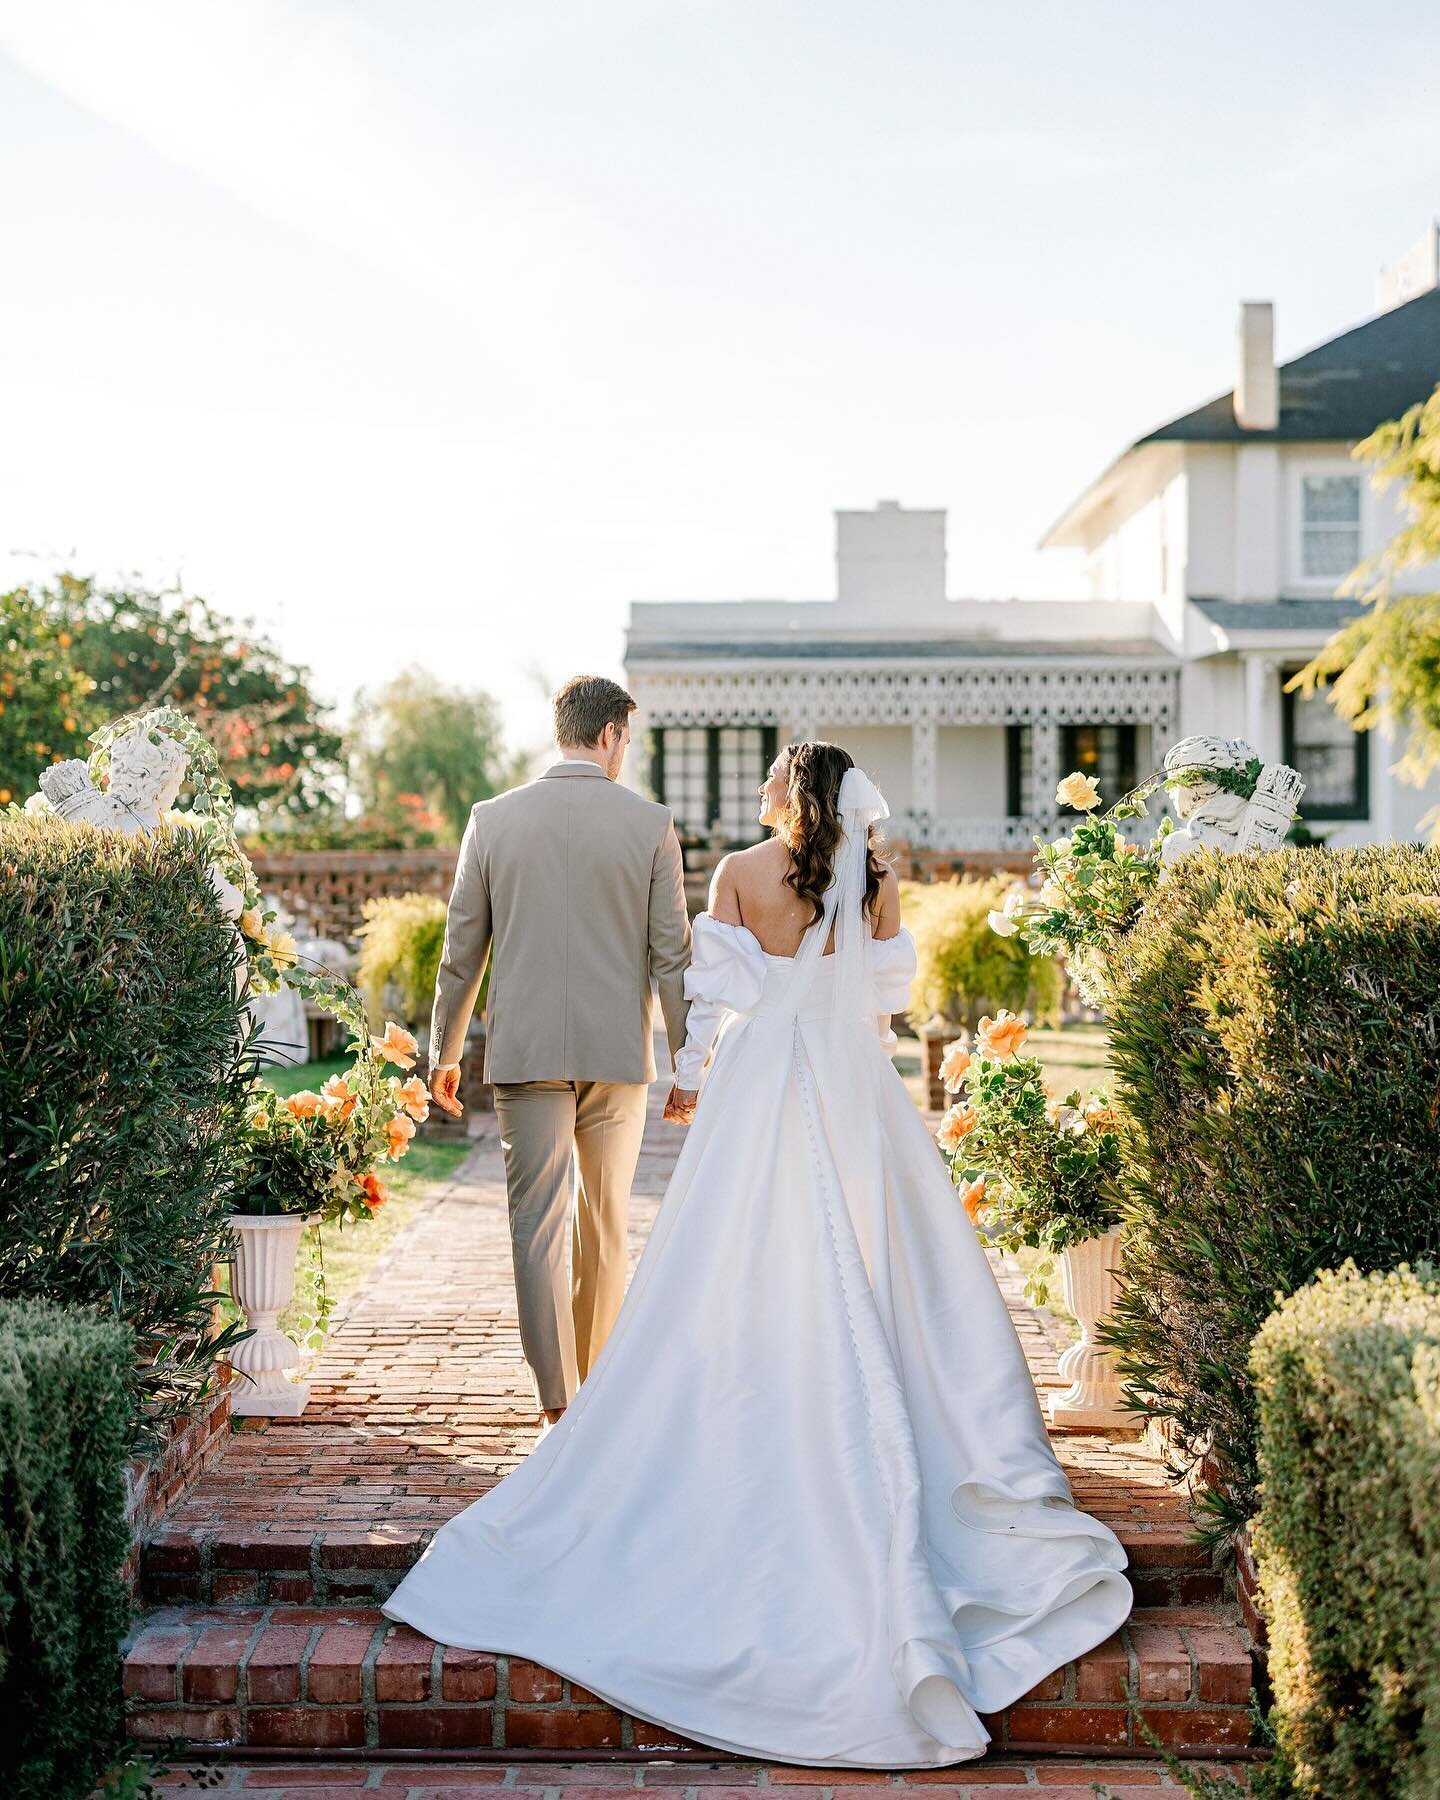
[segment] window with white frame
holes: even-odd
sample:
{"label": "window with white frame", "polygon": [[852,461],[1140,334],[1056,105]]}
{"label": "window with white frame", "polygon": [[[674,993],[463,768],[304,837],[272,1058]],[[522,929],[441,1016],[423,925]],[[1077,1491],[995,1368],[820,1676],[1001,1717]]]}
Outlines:
{"label": "window with white frame", "polygon": [[1300,504],[1300,573],[1304,579],[1340,582],[1361,559],[1361,490],[1359,474],[1306,474],[1301,477]]}
{"label": "window with white frame", "polygon": [[1368,734],[1356,731],[1335,709],[1323,690],[1308,695],[1288,691],[1287,683],[1294,670],[1282,672],[1283,760],[1298,771],[1307,785],[1300,804],[1302,815],[1312,821],[1366,819],[1369,815]]}
{"label": "window with white frame", "polygon": [[671,809],[682,838],[692,842],[708,839],[717,829],[725,843],[736,846],[755,842],[764,834],[757,820],[757,790],[775,754],[777,729],[772,726],[665,727],[652,730],[650,744],[651,791]]}

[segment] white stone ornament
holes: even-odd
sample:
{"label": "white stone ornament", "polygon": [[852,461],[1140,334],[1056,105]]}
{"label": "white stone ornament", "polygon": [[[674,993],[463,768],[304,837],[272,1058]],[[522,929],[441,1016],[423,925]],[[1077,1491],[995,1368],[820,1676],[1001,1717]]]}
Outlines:
{"label": "white stone ornament", "polygon": [[233,1260],[234,1296],[253,1335],[235,1344],[225,1355],[240,1378],[233,1389],[232,1410],[238,1416],[296,1417],[303,1413],[310,1397],[310,1384],[293,1378],[303,1354],[298,1345],[278,1327],[278,1318],[292,1298],[299,1245],[308,1220],[298,1213],[266,1216],[234,1215],[228,1220],[236,1240]]}
{"label": "white stone ornament", "polygon": [[1121,1233],[1117,1230],[1067,1248],[1062,1254],[1062,1288],[1064,1300],[1080,1326],[1081,1337],[1060,1355],[1057,1371],[1072,1384],[1065,1390],[1052,1390],[1047,1398],[1051,1422],[1055,1428],[1100,1430],[1135,1426],[1140,1421],[1126,1405],[1120,1375],[1111,1351],[1096,1341],[1097,1327],[1113,1312],[1119,1293],[1117,1274],[1121,1263]]}
{"label": "white stone ornament", "polygon": [[103,790],[95,785],[83,760],[68,759],[41,772],[40,787],[56,814],[69,823],[87,823],[132,834],[159,829],[163,815],[173,807],[188,766],[188,753],[178,741],[163,736],[155,743],[144,729],[137,727],[116,740],[111,749],[109,783]]}
{"label": "white stone ornament", "polygon": [[[1164,840],[1162,860],[1169,865],[1204,847],[1227,852],[1272,850],[1283,844],[1305,784],[1297,771],[1280,763],[1263,767],[1252,799],[1228,791],[1217,782],[1201,780],[1170,789],[1170,803],[1181,826]],[[1193,735],[1175,744],[1165,757],[1165,770],[1170,776],[1185,770],[1243,771],[1255,757],[1255,751],[1245,740]]]}

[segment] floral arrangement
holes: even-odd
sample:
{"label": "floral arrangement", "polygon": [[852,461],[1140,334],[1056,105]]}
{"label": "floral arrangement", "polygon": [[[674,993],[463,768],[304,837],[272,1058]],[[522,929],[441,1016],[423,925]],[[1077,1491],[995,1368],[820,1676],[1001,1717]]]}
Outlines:
{"label": "floral arrangement", "polygon": [[1118,1185],[1120,1153],[1115,1117],[1103,1095],[1083,1098],[1077,1090],[1060,1099],[1049,1090],[1039,1059],[1020,1054],[1029,1032],[1022,1020],[1004,1010],[981,1021],[971,1049],[960,1040],[947,1046],[939,1074],[947,1092],[956,1097],[938,1124],[937,1137],[967,1213],[985,1241],[1011,1253],[1025,1246],[1042,1254],[1026,1275],[1025,1295],[1034,1304],[1046,1303],[1055,1255],[1069,1246],[1104,1234],[1119,1224]]}
{"label": "floral arrangement", "polygon": [[425,1083],[415,1074],[402,1081],[387,1065],[407,1071],[415,1064],[416,1039],[390,1020],[383,1036],[352,1039],[352,1067],[344,1074],[333,1074],[319,1091],[302,1090],[283,1098],[257,1083],[250,1138],[234,1209],[237,1213],[313,1212],[326,1221],[367,1218],[388,1200],[388,1193],[374,1170],[383,1161],[395,1162],[405,1155],[417,1126],[429,1116]]}

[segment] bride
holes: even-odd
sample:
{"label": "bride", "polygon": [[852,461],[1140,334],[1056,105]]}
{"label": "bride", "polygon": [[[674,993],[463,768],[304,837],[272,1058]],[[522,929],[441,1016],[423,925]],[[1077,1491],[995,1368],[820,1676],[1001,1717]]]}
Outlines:
{"label": "bride", "polygon": [[839,746],[810,742],[785,748],[760,793],[773,840],[724,860],[695,929],[689,1031],[667,1112],[684,1117],[705,1071],[694,1122],[612,1337],[572,1404],[518,1470],[444,1527],[384,1610],[445,1644],[514,1654],[554,1668],[629,1713],[728,1752],[800,1764],[892,1768],[955,1763],[982,1755],[989,1738],[979,1714],[997,1712],[1121,1625],[1132,1603],[1123,1550],[1109,1528],[1077,1510],[1048,1440],[1026,1362],[984,1254],[924,1125],[890,1061],[889,1014],[904,1004],[916,957],[899,919],[898,884],[872,851],[870,826],[889,809]]}

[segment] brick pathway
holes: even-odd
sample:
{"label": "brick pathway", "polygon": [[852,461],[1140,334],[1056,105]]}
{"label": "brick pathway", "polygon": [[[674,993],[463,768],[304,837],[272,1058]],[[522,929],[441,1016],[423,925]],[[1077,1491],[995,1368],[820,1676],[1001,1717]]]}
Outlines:
{"label": "brick pathway", "polygon": [[[469,1160],[405,1230],[380,1267],[336,1316],[312,1376],[312,1402],[304,1418],[237,1433],[218,1467],[205,1476],[145,1547],[145,1591],[153,1600],[309,1603],[384,1597],[439,1525],[490,1488],[528,1451],[534,1435],[533,1414],[517,1339],[501,1153],[490,1116]],[[1188,1540],[1184,1498],[1166,1484],[1159,1458],[1131,1438],[1061,1434],[1056,1443],[1081,1505],[1112,1524],[1130,1548],[1143,1604],[1196,1604],[1215,1599],[1219,1584]],[[680,1131],[658,1119],[662,1090],[656,1086],[635,1189],[630,1232],[632,1262],[643,1246],[681,1143]],[[997,1255],[994,1263],[1039,1389],[1057,1385],[1056,1358],[1068,1340],[1052,1316],[1024,1305],[1018,1274]]]}
{"label": "brick pathway", "polygon": [[[1120,1800],[1152,1800],[1184,1791],[1156,1762],[1074,1761],[1039,1764],[989,1760],[967,1771],[963,1768],[909,1776],[732,1764],[564,1765],[271,1764],[227,1768],[222,1785],[204,1792],[245,1795],[245,1800],[352,1800],[360,1792],[380,1793],[387,1800],[473,1800],[479,1789],[519,1789],[530,1800],[612,1800],[623,1791],[660,1791],[670,1800],[754,1800],[758,1790],[800,1788],[806,1800],[877,1799],[876,1789],[903,1789],[932,1800],[1018,1800],[1017,1789],[1033,1788],[1037,1800],[1096,1800],[1092,1783],[1102,1783]],[[184,1792],[202,1792],[184,1773],[161,1778],[157,1786]],[[1207,1769],[1225,1768],[1243,1778],[1245,1765],[1206,1765]]]}
{"label": "brick pathway", "polygon": [[[491,1118],[458,1176],[435,1192],[336,1318],[312,1378],[312,1403],[304,1418],[246,1430],[143,1548],[141,1580],[152,1611],[134,1634],[124,1675],[129,1732],[138,1739],[323,1752],[365,1747],[376,1760],[282,1772],[270,1763],[227,1769],[228,1791],[278,1796],[373,1789],[433,1797],[481,1784],[572,1790],[681,1785],[719,1800],[738,1789],[803,1783],[845,1795],[874,1781],[703,1760],[667,1764],[685,1741],[614,1711],[559,1676],[516,1659],[447,1649],[383,1619],[377,1608],[443,1522],[492,1486],[529,1450],[536,1430],[516,1332],[501,1154]],[[1192,1541],[1183,1497],[1166,1483],[1160,1459],[1132,1436],[1059,1433],[1054,1442],[1080,1505],[1112,1525],[1126,1545],[1138,1607],[1121,1633],[1049,1677],[989,1726],[994,1757],[938,1784],[954,1800],[1029,1784],[1062,1796],[1090,1791],[1072,1753],[1145,1752],[1134,1708],[1168,1744],[1224,1752],[1247,1742],[1251,1656],[1215,1569]],[[660,1119],[657,1087],[636,1187],[630,1248],[638,1257],[683,1139]],[[996,1268],[1039,1389],[1054,1385],[1065,1332],[1051,1316],[1023,1304],[1019,1275],[996,1259]],[[506,1765],[506,1754],[587,1755],[610,1750],[650,1761],[582,1769]],[[496,1758],[457,1771],[381,1760],[409,1748]],[[1127,1762],[1107,1771],[1121,1794],[1165,1787],[1156,1764]],[[1072,1750],[1071,1759],[1031,1763],[1052,1748]]]}

